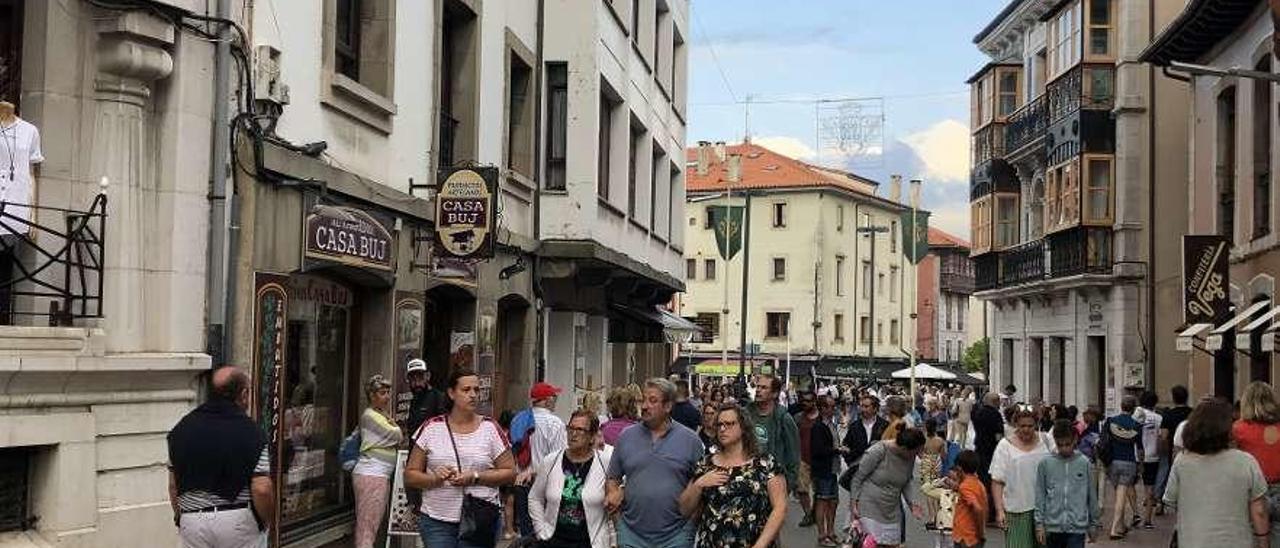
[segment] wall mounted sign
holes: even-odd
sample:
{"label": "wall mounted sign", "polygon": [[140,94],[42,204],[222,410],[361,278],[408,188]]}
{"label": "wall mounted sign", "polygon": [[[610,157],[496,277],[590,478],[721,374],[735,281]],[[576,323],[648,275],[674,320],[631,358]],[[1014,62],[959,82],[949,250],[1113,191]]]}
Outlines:
{"label": "wall mounted sign", "polygon": [[498,172],[495,167],[441,168],[440,173],[441,182],[436,197],[436,240],[440,255],[469,259],[485,259],[493,257],[494,209]]}
{"label": "wall mounted sign", "polygon": [[1230,245],[1225,237],[1216,235],[1183,235],[1183,287],[1184,321],[1187,325],[1200,323],[1213,324],[1225,317],[1229,312],[1230,303],[1227,294],[1227,285],[1229,281],[1228,261]]}
{"label": "wall mounted sign", "polygon": [[[265,273],[255,273],[254,328],[253,367],[252,374],[253,386],[253,401],[250,408],[256,421],[268,437],[268,450],[273,478],[280,469],[281,461],[280,426],[282,398],[283,369],[285,361],[287,313],[288,307],[287,276]],[[273,526],[272,546],[279,546],[278,527]]]}
{"label": "wall mounted sign", "polygon": [[316,205],[304,219],[304,255],[308,258],[319,259],[357,267],[388,271],[394,271],[394,237],[381,223],[362,210],[350,207],[326,205]]}

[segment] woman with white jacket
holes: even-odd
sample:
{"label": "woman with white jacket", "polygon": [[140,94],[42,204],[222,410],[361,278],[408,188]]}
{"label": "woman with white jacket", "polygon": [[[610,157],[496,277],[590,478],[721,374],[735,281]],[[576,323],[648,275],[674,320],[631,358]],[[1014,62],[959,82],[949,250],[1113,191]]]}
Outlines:
{"label": "woman with white jacket", "polygon": [[580,409],[573,413],[566,426],[568,446],[565,450],[552,453],[535,465],[535,480],[529,492],[528,500],[529,512],[540,548],[567,548],[612,546],[614,541],[613,526],[604,509],[605,493],[605,475],[613,449],[607,446],[602,450],[595,450],[595,443],[599,430],[599,419],[591,412]]}

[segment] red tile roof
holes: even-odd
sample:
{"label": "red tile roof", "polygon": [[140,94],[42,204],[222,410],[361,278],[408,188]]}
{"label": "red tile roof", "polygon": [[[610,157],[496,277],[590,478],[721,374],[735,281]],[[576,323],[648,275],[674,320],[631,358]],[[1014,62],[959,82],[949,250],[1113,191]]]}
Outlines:
{"label": "red tile roof", "polygon": [[957,247],[966,249],[970,248],[970,243],[934,227],[928,227],[928,235],[929,245],[932,247]]}
{"label": "red tile roof", "polygon": [[[778,153],[754,143],[727,145],[725,155],[738,154],[742,156],[741,182],[733,184],[733,189],[776,189],[810,187],[835,187],[872,196],[865,189],[851,181],[874,187],[879,183],[855,174],[829,168],[814,166]],[[728,176],[727,160],[722,162],[713,151],[709,155],[706,175],[699,175],[696,167],[698,148],[693,146],[685,151],[689,165],[686,171],[686,187],[689,192],[705,192],[725,189]]]}

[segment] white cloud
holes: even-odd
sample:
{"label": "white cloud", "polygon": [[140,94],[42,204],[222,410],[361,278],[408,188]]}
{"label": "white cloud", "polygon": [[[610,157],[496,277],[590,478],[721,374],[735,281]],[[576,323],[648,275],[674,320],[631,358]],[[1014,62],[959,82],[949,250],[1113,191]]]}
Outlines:
{"label": "white cloud", "polygon": [[970,135],[968,126],[953,119],[946,119],[922,131],[905,137],[901,140],[911,147],[924,164],[923,176],[927,181],[949,183],[967,183],[970,169],[969,146]]}
{"label": "white cloud", "polygon": [[814,149],[803,141],[794,137],[784,136],[776,136],[754,137],[751,138],[752,143],[762,146],[768,149],[788,157],[803,160],[811,160],[814,156]]}
{"label": "white cloud", "polygon": [[931,214],[929,220],[929,225],[968,241],[972,241],[970,233],[970,212],[968,203],[951,203],[944,205],[929,208]]}

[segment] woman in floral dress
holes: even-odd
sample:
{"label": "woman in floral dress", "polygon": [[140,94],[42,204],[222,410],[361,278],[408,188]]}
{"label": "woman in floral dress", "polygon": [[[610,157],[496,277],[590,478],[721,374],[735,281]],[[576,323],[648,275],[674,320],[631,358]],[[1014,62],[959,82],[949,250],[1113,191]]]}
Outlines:
{"label": "woman in floral dress", "polygon": [[762,548],[776,545],[786,515],[786,481],[780,466],[769,456],[760,452],[750,417],[734,404],[720,406],[715,426],[717,431],[717,451],[703,459],[696,467],[693,475],[696,479],[687,486],[679,500],[680,510],[685,516],[698,522],[696,547],[701,548]]}

